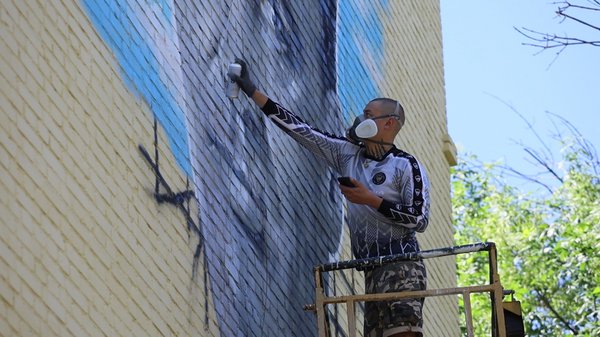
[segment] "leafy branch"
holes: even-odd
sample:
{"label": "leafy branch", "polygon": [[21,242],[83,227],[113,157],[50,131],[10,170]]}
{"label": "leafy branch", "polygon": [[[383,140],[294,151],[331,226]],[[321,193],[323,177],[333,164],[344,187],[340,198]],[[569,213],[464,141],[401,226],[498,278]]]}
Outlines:
{"label": "leafy branch", "polygon": [[539,289],[535,289],[534,293],[538,299],[542,302],[545,307],[549,309],[554,316],[565,328],[573,332],[574,336],[579,334],[579,330],[577,327],[573,327],[558,311],[551,303],[551,301],[547,298],[549,297],[545,291],[540,291]]}

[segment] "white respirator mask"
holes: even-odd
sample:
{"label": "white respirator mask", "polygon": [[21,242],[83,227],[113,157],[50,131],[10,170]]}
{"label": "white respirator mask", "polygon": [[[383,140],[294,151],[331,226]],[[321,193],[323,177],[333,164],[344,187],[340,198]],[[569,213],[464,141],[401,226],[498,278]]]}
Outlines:
{"label": "white respirator mask", "polygon": [[347,135],[349,139],[359,142],[365,139],[370,138],[374,136],[378,133],[378,129],[377,125],[373,119],[368,119],[362,115],[356,117],[354,121],[352,126],[347,130]]}
{"label": "white respirator mask", "polygon": [[[379,119],[392,117],[400,119],[399,111],[400,109],[400,105],[397,101],[396,108],[394,112],[395,113],[382,116],[372,118],[368,118],[363,115],[357,116],[354,121],[352,125],[346,132],[346,137],[350,140],[357,143],[362,143],[365,141],[371,141],[368,139],[377,135],[378,131],[378,127],[375,120]],[[377,143],[379,142],[373,141]]]}

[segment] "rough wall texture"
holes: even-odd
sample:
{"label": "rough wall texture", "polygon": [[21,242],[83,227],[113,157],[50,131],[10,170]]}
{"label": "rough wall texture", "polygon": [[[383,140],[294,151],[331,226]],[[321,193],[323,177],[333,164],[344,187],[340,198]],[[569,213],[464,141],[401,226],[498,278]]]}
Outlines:
{"label": "rough wall texture", "polygon": [[[447,131],[442,56],[442,43],[439,1],[410,1],[406,2],[390,1],[393,5],[389,16],[382,16],[387,35],[391,41],[386,47],[384,65],[384,91],[386,95],[398,96],[403,101],[408,112],[406,125],[399,137],[400,148],[405,148],[422,160],[430,175],[432,191],[432,218],[428,230],[419,238],[423,249],[453,246],[453,234],[451,208],[448,162],[443,152]],[[438,297],[428,299],[425,308],[425,322],[435,322],[435,325],[426,323],[429,336],[457,336],[458,314],[457,297]],[[428,288],[439,288],[456,286],[455,258],[450,257],[427,261],[429,282]]]}
{"label": "rough wall texture", "polygon": [[[2,1],[0,16],[1,189],[0,284],[0,336],[228,336],[317,335],[314,315],[301,311],[304,304],[314,302],[312,266],[324,262],[350,258],[343,204],[333,171],[316,160],[267,121],[244,97],[230,102],[223,94],[225,66],[239,54],[248,60],[260,88],[317,127],[339,134],[366,102],[377,95],[399,98],[407,111],[407,125],[398,140],[399,146],[417,156],[429,170],[433,191],[433,216],[428,232],[421,237],[424,249],[452,245],[448,165],[442,151],[446,124],[438,1],[301,1],[83,0],[23,1]],[[426,301],[426,331],[429,336],[458,336],[458,314],[455,297]],[[454,261],[449,259],[429,263],[430,288],[455,285]],[[361,273],[352,271],[329,276],[327,282],[330,293],[362,292]],[[152,165],[174,192],[193,191],[196,197],[159,203],[154,195],[168,193]],[[345,336],[344,308],[332,308],[334,334]],[[148,150],[148,159],[143,156],[138,145]]]}

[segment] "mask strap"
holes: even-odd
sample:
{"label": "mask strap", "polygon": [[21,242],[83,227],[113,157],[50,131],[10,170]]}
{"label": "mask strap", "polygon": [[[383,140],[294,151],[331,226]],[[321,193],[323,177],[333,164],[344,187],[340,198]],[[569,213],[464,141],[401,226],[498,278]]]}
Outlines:
{"label": "mask strap", "polygon": [[368,139],[360,139],[361,142],[369,142],[382,145],[385,145],[396,146],[392,143],[390,143],[379,141]]}
{"label": "mask strap", "polygon": [[[399,113],[400,107],[399,101],[396,101],[396,106],[393,114],[389,115],[382,116],[374,118],[372,119],[386,118],[390,117],[395,116],[399,117]],[[381,145],[384,145],[395,146],[395,144],[391,143],[384,142],[367,139],[361,139],[362,142],[369,142]]]}

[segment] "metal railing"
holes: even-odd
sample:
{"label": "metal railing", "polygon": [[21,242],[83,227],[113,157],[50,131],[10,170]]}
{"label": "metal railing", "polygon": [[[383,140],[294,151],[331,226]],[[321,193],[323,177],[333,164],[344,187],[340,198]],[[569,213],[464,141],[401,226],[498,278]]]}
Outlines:
{"label": "metal railing", "polygon": [[[393,255],[363,259],[344,261],[319,265],[314,268],[315,281],[316,285],[315,304],[305,306],[305,310],[315,311],[317,316],[318,331],[319,337],[327,337],[326,314],[326,306],[344,303],[347,305],[348,332],[350,337],[356,337],[356,326],[355,303],[359,302],[396,300],[401,299],[456,295],[462,295],[466,319],[467,337],[473,337],[473,326],[470,297],[472,293],[490,293],[492,312],[492,337],[507,337],[502,301],[503,291],[497,270],[496,246],[493,242],[481,243],[429,250],[414,253]],[[480,252],[487,251],[489,258],[489,264],[490,280],[489,284],[450,288],[433,289],[428,290],[337,296],[326,296],[322,279],[323,273],[346,269],[376,267],[397,262],[435,258],[452,255]]]}

